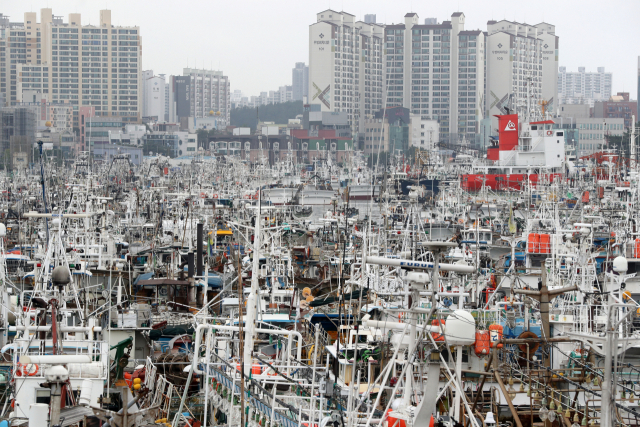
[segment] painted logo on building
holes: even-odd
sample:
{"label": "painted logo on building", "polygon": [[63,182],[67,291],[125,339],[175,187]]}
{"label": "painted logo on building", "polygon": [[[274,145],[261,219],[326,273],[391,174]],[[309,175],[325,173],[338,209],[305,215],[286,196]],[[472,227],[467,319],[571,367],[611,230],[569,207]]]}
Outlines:
{"label": "painted logo on building", "polygon": [[316,83],[313,83],[313,85],[316,90],[316,92],[312,99],[314,101],[317,97],[327,108],[331,109],[329,101],[330,97],[329,93],[330,89],[330,85],[329,85],[323,90],[322,90],[318,87]]}
{"label": "painted logo on building", "polygon": [[504,130],[507,131],[515,131],[516,129],[516,127],[513,121],[510,120],[507,124]]}

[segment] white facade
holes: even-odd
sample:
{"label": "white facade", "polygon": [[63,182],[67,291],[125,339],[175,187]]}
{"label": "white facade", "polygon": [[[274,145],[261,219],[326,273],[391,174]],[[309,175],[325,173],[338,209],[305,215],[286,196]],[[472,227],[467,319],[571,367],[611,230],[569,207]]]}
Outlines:
{"label": "white facade", "polygon": [[240,135],[250,135],[251,131],[251,128],[243,127],[233,128],[233,135],[239,136]]}
{"label": "white facade", "polygon": [[[118,116],[125,122],[140,122],[140,88],[141,40],[139,27],[121,27],[112,25],[110,10],[101,10],[99,20],[93,25],[82,25],[80,13],[69,13],[67,24],[63,22],[62,17],[54,16],[51,8],[42,8],[39,23],[35,12],[25,12],[23,25],[11,24],[10,28],[2,28],[0,22],[0,45],[6,45],[8,39],[17,46],[23,44],[26,48],[11,54],[0,55],[0,77],[4,84],[0,84],[0,91],[11,105],[19,101],[23,90],[37,90],[44,94],[49,102],[55,104],[69,102],[77,112],[81,106],[92,106],[100,116]],[[14,63],[16,73],[9,72]]]}
{"label": "white facade", "polygon": [[219,118],[220,126],[224,127],[230,123],[231,93],[229,80],[227,76],[223,75],[222,71],[185,68],[182,75],[191,77],[190,93],[191,111],[190,117],[202,118],[215,115]]}
{"label": "white facade", "polygon": [[279,127],[277,126],[262,126],[261,129],[261,134],[263,135],[274,136],[279,135]]}
{"label": "white facade", "polygon": [[438,123],[436,120],[426,119],[422,119],[419,114],[411,114],[411,145],[422,150],[433,150],[437,149],[436,144],[440,140],[439,137],[440,132]]}
{"label": "white facade", "polygon": [[109,143],[119,145],[128,145],[137,146],[143,144],[144,135],[147,133],[147,129],[145,125],[125,125],[124,133],[122,130],[113,130],[109,131]]}
{"label": "white facade", "polygon": [[66,131],[72,131],[73,125],[73,107],[69,104],[52,104],[47,107],[48,112],[47,119],[50,123],[52,132],[62,133]]}
{"label": "white facade", "polygon": [[624,122],[624,118],[578,118],[576,121],[576,128],[578,132],[577,151],[579,156],[585,156],[600,151],[606,147],[606,135],[619,136],[623,135],[625,131]]}
{"label": "white facade", "polygon": [[147,70],[142,72],[142,117],[156,117],[156,121],[164,121],[166,104],[165,96],[166,90],[166,84],[164,76],[154,76],[152,70]]}
{"label": "white facade", "polygon": [[197,134],[191,134],[191,133],[187,135],[186,142],[186,155],[193,155],[197,154],[198,149],[197,144]]}
{"label": "white facade", "polygon": [[376,24],[367,24],[360,21],[356,22],[354,16],[345,12],[327,10],[317,14],[317,22],[309,26],[309,103],[321,105],[321,111],[332,112],[347,112],[350,126],[362,129],[365,117],[372,117],[373,113],[382,108],[383,74],[382,64],[383,48],[383,27]]}
{"label": "white facade", "polygon": [[492,118],[492,129],[497,127],[497,119],[493,116],[507,113],[506,109],[523,114],[527,109],[537,108],[541,103],[546,105],[546,111],[554,115],[558,105],[558,49],[559,39],[555,34],[555,26],[543,23],[534,26],[503,20],[502,21],[488,21],[488,32],[486,48],[486,116]]}
{"label": "white facade", "polygon": [[438,120],[442,140],[456,141],[462,138],[469,139],[479,131],[479,124],[483,117],[482,101],[484,90],[484,34],[480,31],[464,31],[465,17],[463,13],[458,12],[451,15],[451,21],[446,21],[441,24],[421,25],[417,13],[406,13],[404,24],[385,26],[385,80],[388,84],[388,106],[402,106],[425,119]]}
{"label": "white facade", "polygon": [[561,104],[587,104],[593,108],[595,101],[604,101],[608,100],[612,93],[612,73],[606,73],[604,67],[598,67],[596,72],[586,72],[584,67],[579,67],[577,72],[567,72],[565,67],[560,67],[558,75],[558,93]]}
{"label": "white facade", "polygon": [[216,129],[221,129],[222,125],[226,126],[226,122],[220,116],[214,115],[212,116],[199,118],[189,117],[188,120],[188,128],[189,132],[195,132],[196,130],[203,129],[207,130]]}

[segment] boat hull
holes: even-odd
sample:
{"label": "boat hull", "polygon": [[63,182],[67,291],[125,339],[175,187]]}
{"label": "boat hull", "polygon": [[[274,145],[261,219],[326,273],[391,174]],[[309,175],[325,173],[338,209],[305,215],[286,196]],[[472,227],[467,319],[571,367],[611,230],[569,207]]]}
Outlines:
{"label": "boat hull", "polygon": [[464,190],[469,191],[477,191],[481,190],[484,182],[487,188],[496,191],[518,191],[523,189],[524,184],[527,180],[535,185],[542,177],[548,181],[552,181],[559,178],[562,178],[563,174],[559,173],[551,173],[547,174],[469,174],[461,175],[461,185]]}

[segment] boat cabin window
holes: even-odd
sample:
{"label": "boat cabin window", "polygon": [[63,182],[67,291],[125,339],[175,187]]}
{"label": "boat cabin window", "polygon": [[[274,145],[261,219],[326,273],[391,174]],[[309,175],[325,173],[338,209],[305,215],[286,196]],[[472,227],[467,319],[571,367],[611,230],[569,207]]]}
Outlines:
{"label": "boat cabin window", "polygon": [[559,136],[563,136],[563,132],[561,131],[559,132],[557,132],[556,135]]}
{"label": "boat cabin window", "polygon": [[490,241],[491,239],[491,233],[489,232],[484,232],[480,233],[480,240],[483,241]]}
{"label": "boat cabin window", "polygon": [[34,391],[36,391],[36,403],[39,403],[50,404],[51,396],[51,390],[46,388],[38,388]]}

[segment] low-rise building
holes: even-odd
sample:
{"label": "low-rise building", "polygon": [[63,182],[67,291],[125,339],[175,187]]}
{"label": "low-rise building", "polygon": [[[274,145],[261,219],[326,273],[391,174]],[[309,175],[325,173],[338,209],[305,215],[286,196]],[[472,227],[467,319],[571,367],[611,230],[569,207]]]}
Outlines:
{"label": "low-rise building", "polygon": [[412,133],[410,129],[411,123],[411,115],[409,109],[401,107],[389,107],[375,113],[374,118],[365,119],[364,151],[365,155],[396,151],[406,152],[411,144]]}
{"label": "low-rise building", "polygon": [[101,144],[100,146],[96,146],[93,152],[94,160],[101,160],[106,163],[111,163],[116,156],[121,155],[127,155],[132,164],[137,165],[141,165],[143,158],[143,147],[111,144]]}
{"label": "low-rise building", "polygon": [[610,97],[608,101],[599,102],[595,102],[592,117],[601,119],[620,118],[624,119],[624,128],[631,128],[632,116],[635,116],[638,120],[638,105],[636,101],[630,100],[629,93],[627,92],[618,92],[617,94]]}
{"label": "low-rise building", "polygon": [[439,125],[437,120],[422,119],[420,115],[412,114],[411,117],[411,146],[424,150],[432,150],[436,149],[436,145],[439,140]]}
{"label": "low-rise building", "polygon": [[618,136],[623,135],[625,130],[624,118],[611,118],[607,119],[599,118],[581,118],[576,120],[576,127],[578,139],[576,142],[577,153],[578,157],[592,154],[605,148],[607,142],[606,135]]}

